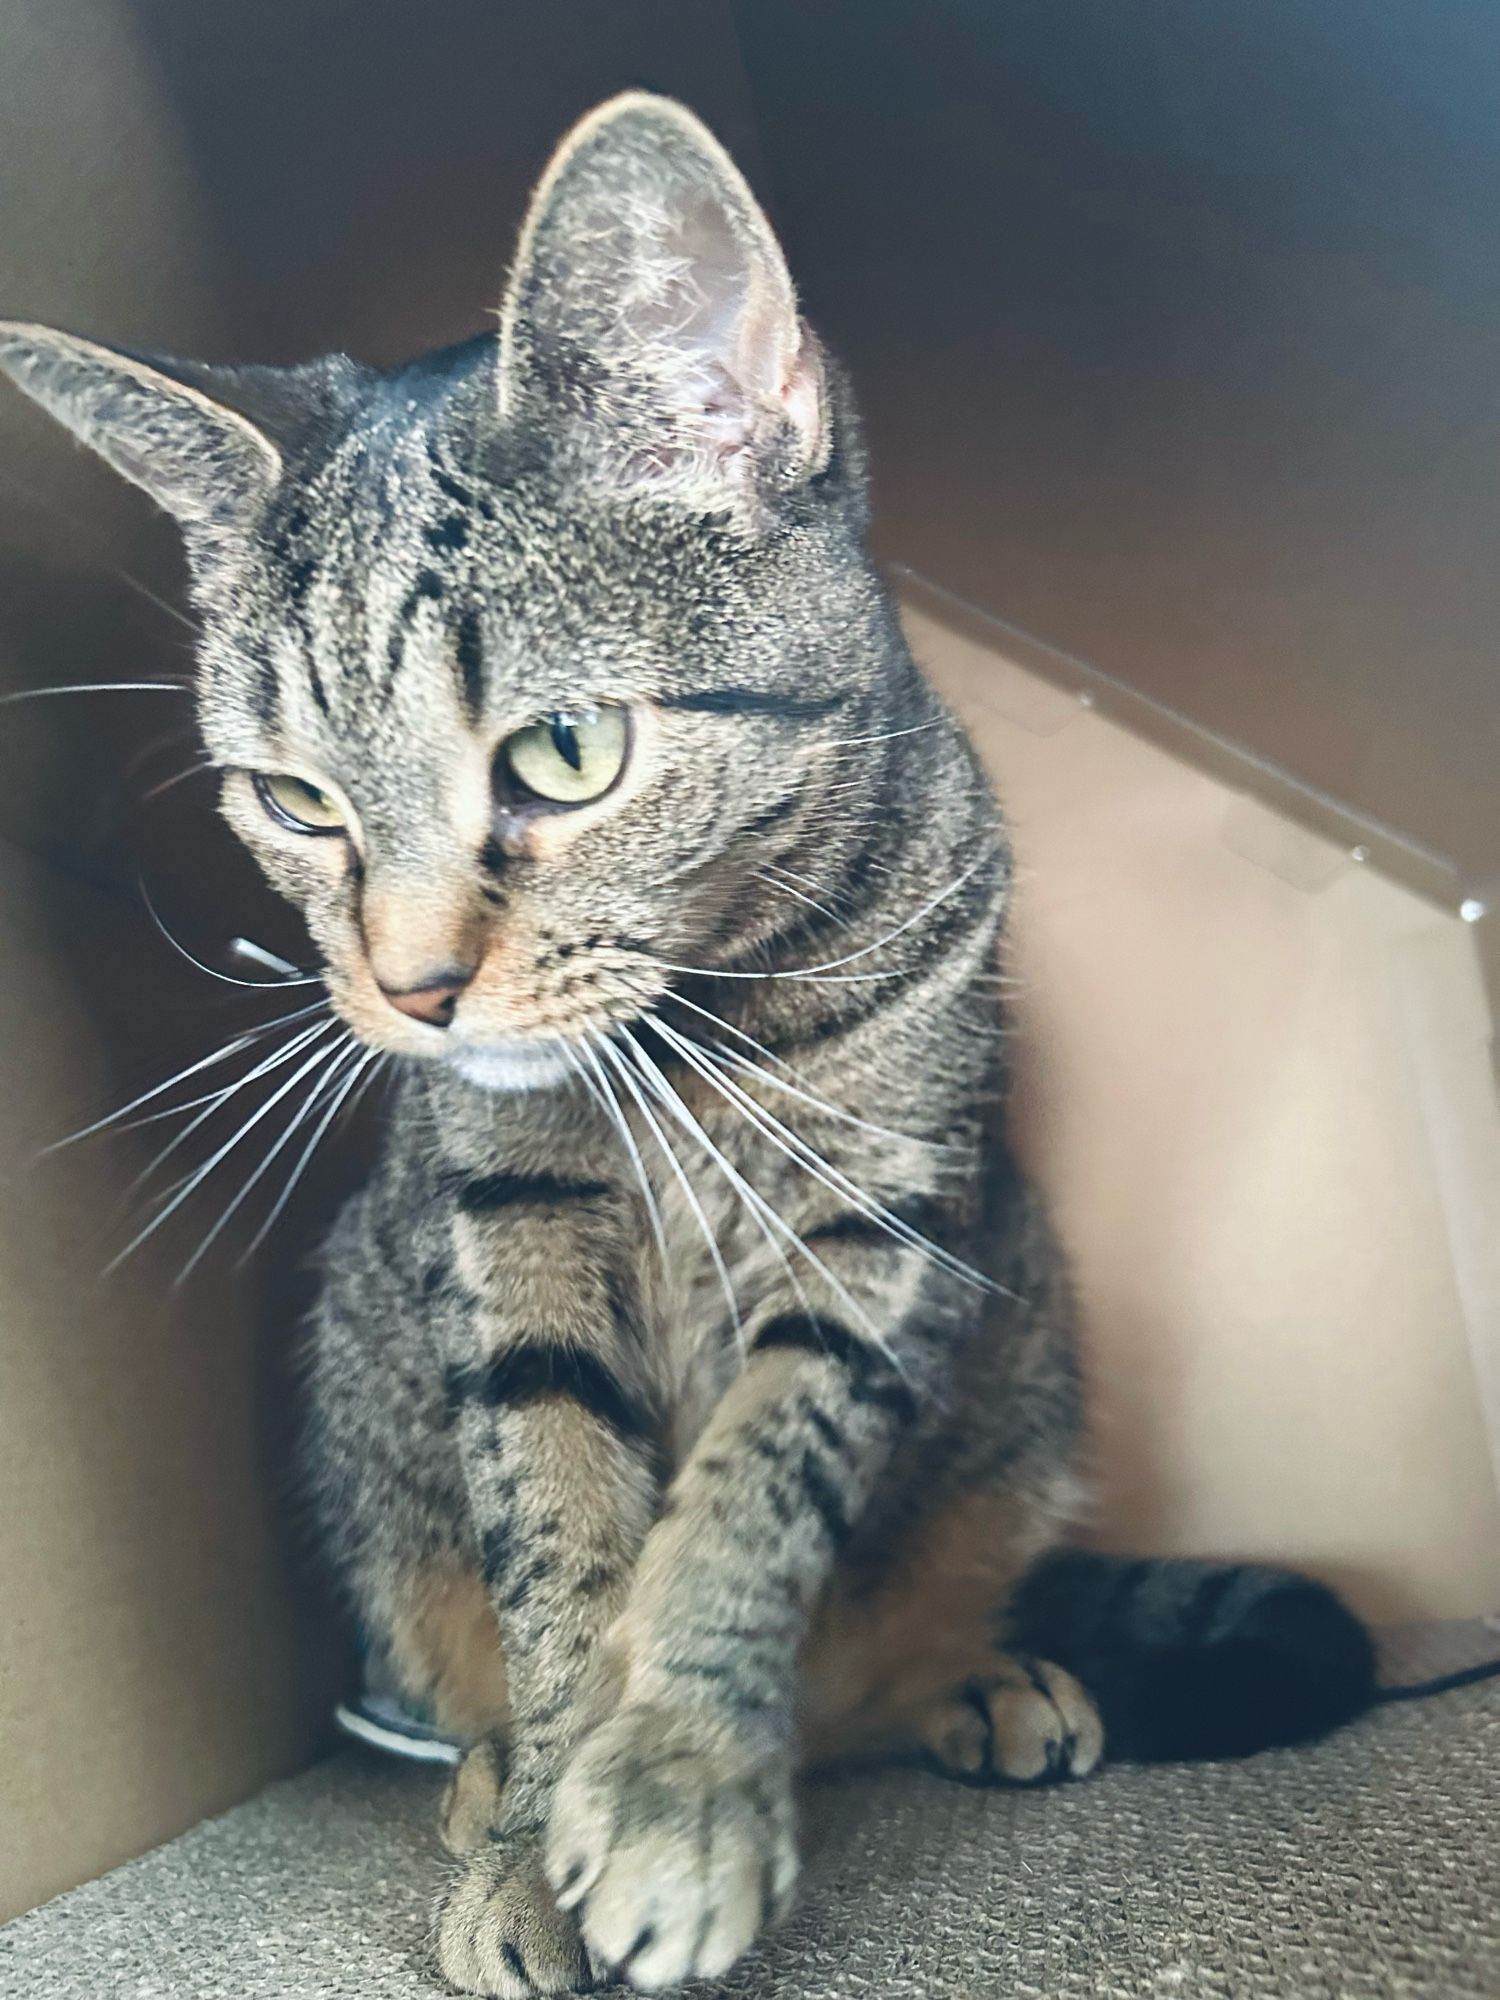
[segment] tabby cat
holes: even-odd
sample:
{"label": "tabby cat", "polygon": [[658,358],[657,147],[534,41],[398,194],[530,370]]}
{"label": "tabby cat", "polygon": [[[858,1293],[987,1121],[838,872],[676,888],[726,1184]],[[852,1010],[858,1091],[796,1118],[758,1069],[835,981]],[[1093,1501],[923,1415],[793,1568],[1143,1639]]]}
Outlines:
{"label": "tabby cat", "polygon": [[1001,819],[967,740],[916,669],[864,546],[867,492],[857,420],[840,371],[801,319],[780,248],[738,170],[685,109],[634,92],[603,105],[567,137],[535,194],[495,335],[381,374],[338,356],[288,370],[210,367],[119,351],[32,325],[0,328],[7,371],[183,524],[202,623],[199,712],[229,821],[309,923],[336,1013],[399,1077],[380,1163],[333,1230],[312,1342],[308,1475],[334,1566],[388,1679],[472,1743],[443,1811],[456,1868],[435,1921],[439,1967],[460,1990],[504,1996],[577,1990],[610,1973],[649,1991],[726,1969],[786,1910],[797,1877],[792,1778],[810,1760],[912,1755],[967,1783],[1035,1783],[1086,1776],[1102,1756],[1232,1755],[1314,1734],[1356,1713],[1372,1693],[1368,1637],[1333,1595],[1304,1579],[1241,1567],[1110,1562],[1061,1547],[1079,1504],[1080,1399],[1064,1264],[1003,1136],[1006,1054],[996,967],[1012,876]]}

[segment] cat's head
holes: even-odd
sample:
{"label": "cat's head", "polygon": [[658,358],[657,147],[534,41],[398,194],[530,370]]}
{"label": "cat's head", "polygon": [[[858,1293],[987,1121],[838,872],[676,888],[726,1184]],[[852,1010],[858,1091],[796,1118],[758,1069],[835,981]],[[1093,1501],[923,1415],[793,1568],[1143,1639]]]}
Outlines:
{"label": "cat's head", "polygon": [[0,325],[0,366],[183,524],[202,624],[198,706],[209,752],[224,770],[223,810],[273,882],[305,911],[338,1010],[371,1047],[447,1060],[475,1081],[509,1089],[552,1080],[567,1064],[557,1045],[645,1009],[679,968],[724,964],[784,928],[798,906],[763,871],[798,854],[839,852],[856,774],[840,744],[884,720],[872,671],[887,614],[862,552],[863,486],[843,392],[799,312],[780,247],[742,177],[701,123],[673,103],[631,93],[586,117],[553,158],[526,221],[496,336],[381,374],[337,357],[294,369],[223,369],[129,354],[35,326]]}

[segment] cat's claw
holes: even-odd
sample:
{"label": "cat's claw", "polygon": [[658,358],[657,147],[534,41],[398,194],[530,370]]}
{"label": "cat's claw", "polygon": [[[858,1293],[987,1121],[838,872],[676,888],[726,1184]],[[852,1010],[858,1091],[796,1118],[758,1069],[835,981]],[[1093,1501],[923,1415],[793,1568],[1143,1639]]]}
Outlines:
{"label": "cat's claw", "polygon": [[546,1868],[561,1905],[577,1915],[588,1952],[611,1976],[654,1992],[689,1978],[721,1976],[790,1905],[797,1872],[789,1763],[752,1753],[706,1719],[661,1707],[628,1706],[584,1741],[559,1787],[551,1820]]}

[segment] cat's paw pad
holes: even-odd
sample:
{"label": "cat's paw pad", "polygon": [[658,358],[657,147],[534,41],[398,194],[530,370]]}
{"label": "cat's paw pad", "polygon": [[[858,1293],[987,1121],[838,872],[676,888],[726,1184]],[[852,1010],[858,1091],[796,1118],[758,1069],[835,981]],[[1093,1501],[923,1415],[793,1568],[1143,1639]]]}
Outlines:
{"label": "cat's paw pad", "polygon": [[557,1791],[548,1844],[548,1872],[562,1904],[575,1911],[594,1962],[637,1988],[654,1992],[692,1977],[715,1977],[727,1971],[761,1931],[779,1919],[789,1906],[797,1872],[789,1764],[752,1754],[703,1720],[656,1707],[627,1707],[585,1740]]}
{"label": "cat's paw pad", "polygon": [[445,1894],[436,1916],[436,1961],[442,1976],[460,1992],[489,1996],[499,2000],[535,2000],[535,1996],[585,1991],[595,1983],[575,1919],[560,1908],[545,1878],[537,1845],[528,1843],[520,1849],[488,1844],[472,1857]]}
{"label": "cat's paw pad", "polygon": [[456,1859],[465,1859],[500,1839],[501,1799],[508,1767],[504,1744],[489,1738],[476,1743],[463,1757],[447,1787],[440,1815],[439,1832],[444,1846]]}
{"label": "cat's paw pad", "polygon": [[1070,1673],[1046,1661],[997,1658],[992,1670],[969,1681],[921,1717],[920,1735],[928,1754],[943,1774],[975,1783],[1039,1784],[1086,1776],[1096,1767],[1105,1748],[1101,1721],[1093,1701]]}

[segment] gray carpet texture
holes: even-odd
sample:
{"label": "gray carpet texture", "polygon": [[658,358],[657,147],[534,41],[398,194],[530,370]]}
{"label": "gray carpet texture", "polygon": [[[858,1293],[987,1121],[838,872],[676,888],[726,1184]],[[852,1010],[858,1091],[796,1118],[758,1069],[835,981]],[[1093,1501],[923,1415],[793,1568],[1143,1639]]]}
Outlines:
{"label": "gray carpet texture", "polygon": [[[1090,1782],[1049,1792],[977,1792],[915,1772],[838,1777],[809,1786],[805,1812],[806,1871],[798,1914],[720,1986],[692,1991],[756,2000],[1200,2000],[1500,2000],[1500,1682],[1390,1706],[1319,1746],[1219,1766],[1108,1768]],[[423,1957],[429,1909],[446,1866],[431,1832],[441,1776],[352,1750],[0,1930],[0,1994],[7,2000],[432,2000],[440,1991]]]}

